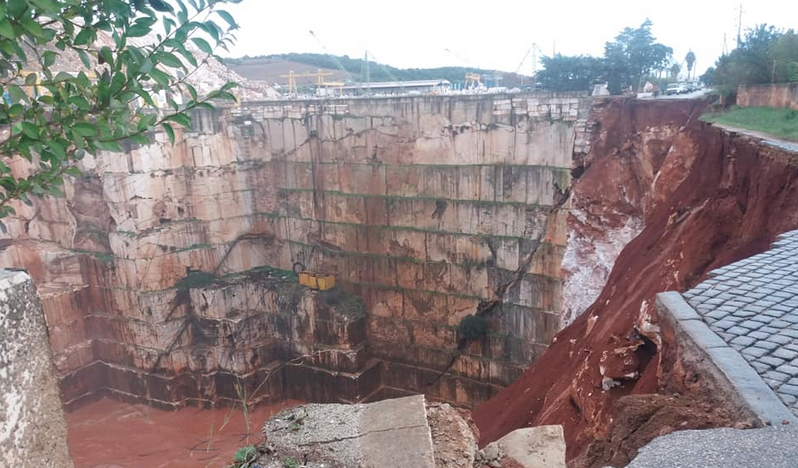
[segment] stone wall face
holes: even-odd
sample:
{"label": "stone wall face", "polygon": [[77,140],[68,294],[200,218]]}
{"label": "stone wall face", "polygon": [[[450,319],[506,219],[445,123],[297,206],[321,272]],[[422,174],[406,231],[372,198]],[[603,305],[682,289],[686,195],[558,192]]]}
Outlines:
{"label": "stone wall face", "polygon": [[[249,331],[246,343],[232,343],[226,330],[210,345],[185,325],[206,303],[191,292],[191,305],[176,306],[179,282],[198,270],[219,278],[264,267],[287,272],[295,262],[333,274],[344,289],[361,297],[367,311],[361,337],[354,341],[363,348],[355,362],[336,363],[352,372],[370,369],[388,393],[425,391],[429,396],[472,405],[509,383],[544,350],[561,324],[561,261],[566,240],[565,211],[554,209],[568,191],[577,124],[585,110],[577,97],[542,95],[488,96],[484,95],[245,103],[242,107],[197,117],[199,131],[181,131],[173,148],[162,133],[154,135],[154,144],[119,154],[102,154],[82,162],[87,175],[68,184],[65,199],[49,199],[18,208],[18,217],[7,221],[12,242],[0,251],[0,262],[27,268],[40,285],[57,366],[68,401],[78,401],[103,387],[138,397],[161,400],[129,384],[129,372],[173,377],[185,373],[251,373],[325,344],[296,338],[298,321],[281,326],[258,315],[288,313],[283,304],[239,304],[240,296],[224,295],[200,329],[224,330],[229,322]],[[489,317],[490,336],[469,346],[444,378],[436,378],[450,363],[458,344],[457,323],[484,303],[498,298],[500,305]],[[196,395],[179,397],[176,390],[165,401],[212,397],[199,386]],[[365,398],[370,386],[332,400]]]}
{"label": "stone wall face", "polygon": [[747,85],[742,85],[738,88],[737,97],[737,105],[744,107],[758,107],[789,108],[798,110],[798,83],[781,83],[779,84]]}
{"label": "stone wall face", "polygon": [[61,406],[57,380],[54,372],[41,305],[30,277],[23,272],[0,270],[0,466],[23,467],[31,466],[61,468],[73,467],[67,448],[66,425]]}

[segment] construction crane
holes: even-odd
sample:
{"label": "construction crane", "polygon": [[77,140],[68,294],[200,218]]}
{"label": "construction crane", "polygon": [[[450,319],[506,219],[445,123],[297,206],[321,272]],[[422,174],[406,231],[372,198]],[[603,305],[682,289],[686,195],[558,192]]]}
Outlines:
{"label": "construction crane", "polygon": [[[532,43],[532,44],[528,49],[525,54],[515,71],[515,75],[519,75],[522,67],[531,53],[533,62],[533,69],[532,76],[534,77],[536,73],[537,63],[537,56],[539,52],[543,56],[542,52],[536,43]],[[524,75],[521,75],[522,85],[523,83]]]}
{"label": "construction crane", "polygon": [[482,84],[481,80],[481,76],[479,74],[471,73],[466,73],[464,85],[464,89],[475,89],[480,88]]}
{"label": "construction crane", "polygon": [[[464,85],[464,89],[468,89],[470,88],[475,89],[482,86],[482,76],[476,73],[467,72],[465,76]],[[469,61],[448,48],[444,50],[456,58],[464,62],[468,67],[472,67],[478,69],[482,68],[474,65]],[[497,70],[495,71],[492,77],[494,81],[496,86],[499,86],[502,77]],[[486,79],[492,78],[489,75],[484,77]]]}
{"label": "construction crane", "polygon": [[342,92],[342,88],[346,83],[337,81],[329,82],[325,81],[324,77],[332,75],[334,74],[330,72],[325,72],[319,68],[316,73],[310,72],[295,73],[292,69],[287,75],[281,75],[279,77],[288,78],[288,90],[289,94],[296,94],[298,91],[296,80],[297,77],[317,77],[316,85],[318,90],[325,89],[325,91],[328,95],[330,88],[337,89]]}
{"label": "construction crane", "polygon": [[353,77],[335,56],[329,52],[322,42],[314,32],[314,31],[310,30],[309,33],[318,43],[322,48],[327,55],[333,60],[336,65],[345,75],[347,79],[351,82],[356,82]]}

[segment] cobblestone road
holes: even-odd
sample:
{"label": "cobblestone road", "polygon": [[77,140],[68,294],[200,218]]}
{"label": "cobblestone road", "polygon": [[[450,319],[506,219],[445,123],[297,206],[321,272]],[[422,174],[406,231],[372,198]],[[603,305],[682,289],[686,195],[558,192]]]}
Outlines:
{"label": "cobblestone road", "polygon": [[790,409],[798,416],[798,231],[791,231],[779,237],[770,250],[711,272],[708,279],[682,295],[702,317],[712,330],[743,356]]}

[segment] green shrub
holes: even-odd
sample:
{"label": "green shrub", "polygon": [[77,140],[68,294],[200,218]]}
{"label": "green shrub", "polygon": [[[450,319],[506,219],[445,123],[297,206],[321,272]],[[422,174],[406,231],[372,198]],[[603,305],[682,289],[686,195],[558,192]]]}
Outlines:
{"label": "green shrub", "polygon": [[253,445],[246,445],[248,446],[241,447],[237,450],[234,456],[234,462],[232,466],[234,468],[248,468],[255,462],[258,453],[256,447]]}
{"label": "green shrub", "polygon": [[461,338],[470,341],[482,338],[487,335],[487,322],[484,317],[473,315],[468,315],[461,320],[458,326],[458,332]]}

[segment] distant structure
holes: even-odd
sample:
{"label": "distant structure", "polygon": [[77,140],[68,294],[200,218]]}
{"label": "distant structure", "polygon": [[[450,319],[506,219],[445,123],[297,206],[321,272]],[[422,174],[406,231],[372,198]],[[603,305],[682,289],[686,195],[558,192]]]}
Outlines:
{"label": "distant structure", "polygon": [[366,94],[370,91],[373,94],[405,94],[409,93],[428,94],[444,94],[451,91],[451,82],[445,79],[437,79],[435,80],[392,81],[380,82],[371,82],[368,88],[361,84],[356,84],[346,85],[341,88],[343,94],[356,96]]}

